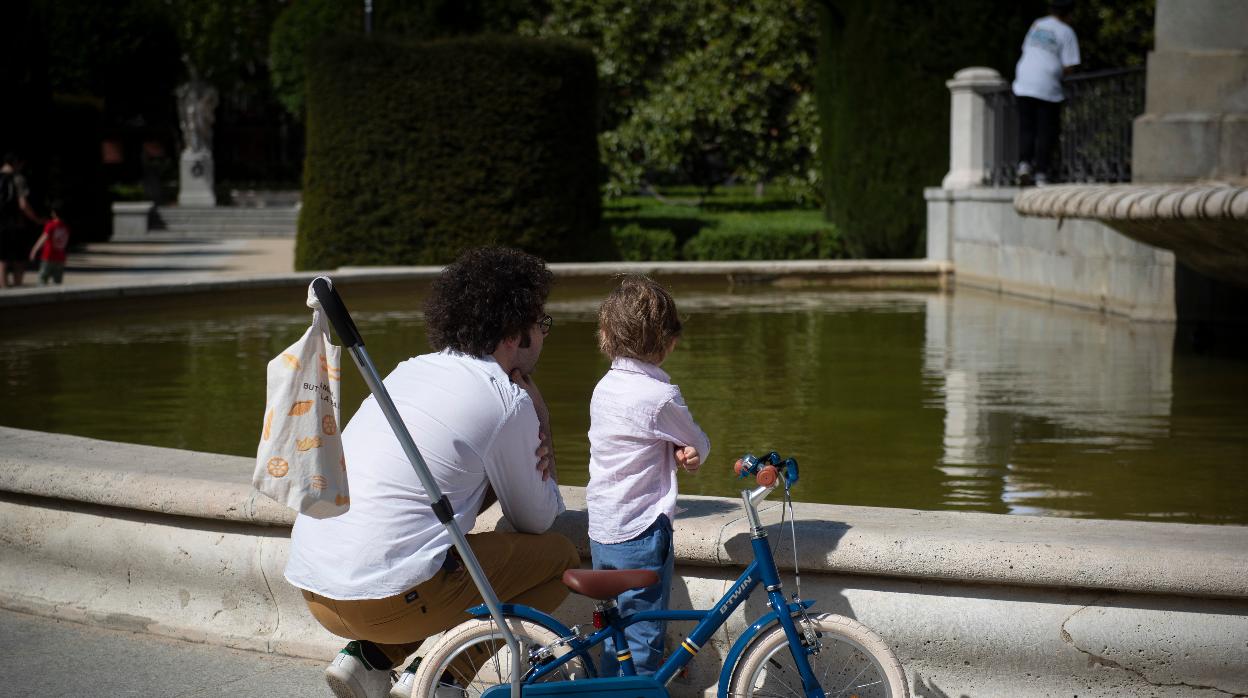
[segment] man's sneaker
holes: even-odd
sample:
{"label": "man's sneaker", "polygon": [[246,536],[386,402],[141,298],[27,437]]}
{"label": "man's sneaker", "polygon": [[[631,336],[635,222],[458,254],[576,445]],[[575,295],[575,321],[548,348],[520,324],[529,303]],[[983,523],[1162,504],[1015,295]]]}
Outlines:
{"label": "man's sneaker", "polygon": [[363,657],[358,641],[352,641],[338,654],[325,671],[326,682],[337,698],[388,698],[392,680],[392,673],[387,669],[373,669]]}
{"label": "man's sneaker", "polygon": [[1035,186],[1039,187],[1043,187],[1049,185],[1049,180],[1047,174],[1043,172],[1036,172],[1034,176],[1034,180]]}
{"label": "man's sneaker", "polygon": [[389,694],[389,698],[412,698],[412,693],[414,686],[416,672],[421,662],[422,658],[417,656],[411,663],[399,676],[396,682],[391,688]]}
{"label": "man's sneaker", "polygon": [[1018,163],[1016,174],[1019,186],[1030,186],[1033,181],[1033,168],[1030,162],[1022,161]]}

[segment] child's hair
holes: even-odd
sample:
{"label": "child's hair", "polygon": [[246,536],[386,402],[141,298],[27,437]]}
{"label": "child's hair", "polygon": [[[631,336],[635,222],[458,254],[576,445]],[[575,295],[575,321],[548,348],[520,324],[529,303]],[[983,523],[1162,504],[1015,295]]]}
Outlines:
{"label": "child's hair", "polygon": [[599,349],[610,358],[627,357],[656,364],[663,360],[673,340],[681,335],[682,326],[674,299],[660,284],[643,275],[627,274],[618,276],[619,284],[602,303],[599,310]]}

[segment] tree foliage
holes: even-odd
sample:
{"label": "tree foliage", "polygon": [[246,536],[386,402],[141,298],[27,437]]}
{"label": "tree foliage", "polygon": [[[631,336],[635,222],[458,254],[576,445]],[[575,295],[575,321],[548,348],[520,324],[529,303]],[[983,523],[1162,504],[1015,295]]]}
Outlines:
{"label": "tree foliage", "polygon": [[179,43],[182,59],[190,79],[201,79],[221,89],[236,93],[257,91],[267,85],[267,47],[272,26],[284,3],[279,0],[164,0],[166,15],[172,24]]}
{"label": "tree foliage", "polygon": [[[269,60],[273,89],[279,100],[292,115],[302,118],[305,104],[305,65],[307,51],[330,37],[351,36],[363,38],[365,21],[362,3],[339,0],[300,0],[290,4],[275,20],[269,40]],[[382,37],[426,40],[479,34],[484,32],[511,33],[519,22],[533,14],[532,4],[521,0],[373,0],[372,34]]]}
{"label": "tree foliage", "polygon": [[1082,59],[1081,70],[1095,70],[1139,66],[1143,66],[1148,52],[1153,48],[1155,0],[1084,0],[1076,5],[1071,21],[1079,39]]}
{"label": "tree foliage", "polygon": [[661,0],[554,0],[543,19],[520,22],[519,31],[530,35],[581,39],[593,46],[599,64],[601,145],[609,176],[609,192],[620,194],[650,183],[691,183],[710,186],[730,178],[749,183],[778,182],[811,186],[817,179],[815,152],[818,125],[813,97],[814,55],[817,33],[814,4],[803,0],[746,0],[734,3],[705,0],[672,3]]}

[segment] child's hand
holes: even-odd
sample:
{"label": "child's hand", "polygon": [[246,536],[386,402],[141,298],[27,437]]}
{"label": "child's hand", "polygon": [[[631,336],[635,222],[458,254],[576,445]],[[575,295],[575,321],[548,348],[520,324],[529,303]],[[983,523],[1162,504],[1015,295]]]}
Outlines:
{"label": "child's hand", "polygon": [[701,457],[696,448],[692,446],[675,446],[674,449],[676,462],[681,467],[688,472],[695,472],[699,469],[701,462]]}

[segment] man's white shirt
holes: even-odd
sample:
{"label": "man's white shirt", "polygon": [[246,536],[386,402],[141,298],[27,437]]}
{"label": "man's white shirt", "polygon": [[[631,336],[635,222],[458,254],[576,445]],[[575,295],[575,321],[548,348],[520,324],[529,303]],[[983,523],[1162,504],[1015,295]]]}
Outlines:
{"label": "man's white shirt", "polygon": [[1060,102],[1064,100],[1061,84],[1064,69],[1079,64],[1081,59],[1076,34],[1070,26],[1052,16],[1046,16],[1033,22],[1023,42],[1021,57],[1017,64],[1013,92],[1017,96],[1034,98],[1050,102]]}
{"label": "man's white shirt", "polygon": [[708,438],[694,420],[677,386],[671,384],[669,375],[656,365],[628,358],[615,358],[607,374],[596,385],[590,404],[590,481],[586,491],[590,538],[600,543],[619,543],[640,535],[661,513],[674,520],[677,491],[677,478],[674,445],[695,446],[704,464],[711,448]]}
{"label": "man's white shirt", "polygon": [[[554,478],[545,480],[536,468],[539,430],[537,416],[528,392],[513,383],[493,357],[475,357],[448,351],[411,358],[399,364],[384,381],[400,415],[438,485],[452,505],[458,524],[466,533],[473,528],[488,487],[491,483],[507,520],[520,532],[543,533],[565,507]],[[338,600],[375,599],[395,595],[433,577],[441,567],[452,538],[431,510],[432,503],[373,397],[368,397],[341,433],[352,501],[348,512],[326,520],[299,515],[292,530],[290,554],[284,577],[294,586]]]}

